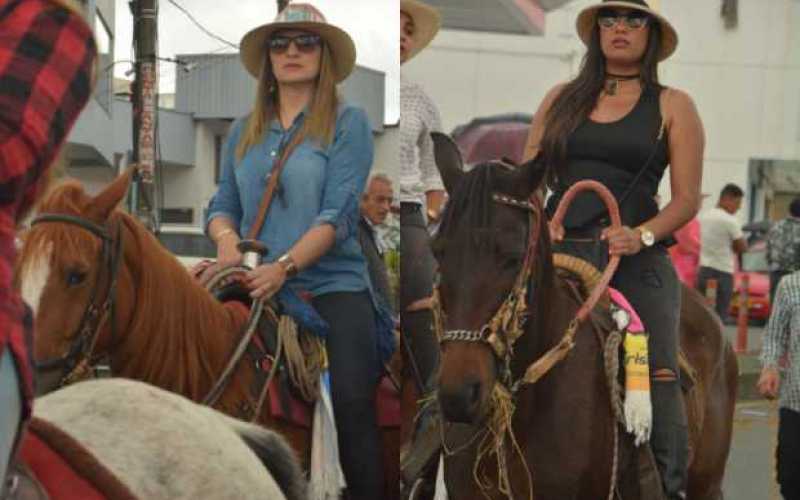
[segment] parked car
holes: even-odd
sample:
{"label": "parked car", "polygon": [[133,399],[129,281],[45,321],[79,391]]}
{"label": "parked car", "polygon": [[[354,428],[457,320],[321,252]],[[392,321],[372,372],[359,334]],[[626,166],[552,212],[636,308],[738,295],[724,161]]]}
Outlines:
{"label": "parked car", "polygon": [[770,309],[769,284],[769,270],[766,255],[766,241],[761,238],[750,243],[747,251],[742,254],[738,260],[734,276],[734,292],[729,311],[732,317],[738,317],[739,307],[739,294],[742,286],[743,276],[747,275],[749,280],[748,289],[748,319],[760,323],[765,323],[769,317]]}
{"label": "parked car", "polygon": [[212,259],[216,258],[216,248],[214,244],[204,233],[201,227],[191,225],[175,224],[162,224],[157,235],[158,240],[183,263],[186,267],[190,267],[199,262],[205,259]]}

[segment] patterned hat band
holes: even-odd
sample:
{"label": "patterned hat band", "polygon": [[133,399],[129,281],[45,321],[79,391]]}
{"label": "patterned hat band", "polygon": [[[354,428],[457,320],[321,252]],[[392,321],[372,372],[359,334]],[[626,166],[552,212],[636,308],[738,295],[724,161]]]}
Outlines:
{"label": "patterned hat band", "polygon": [[320,23],[326,23],[326,20],[322,13],[313,6],[308,4],[289,4],[283,11],[279,13],[274,22],[277,23],[315,22]]}

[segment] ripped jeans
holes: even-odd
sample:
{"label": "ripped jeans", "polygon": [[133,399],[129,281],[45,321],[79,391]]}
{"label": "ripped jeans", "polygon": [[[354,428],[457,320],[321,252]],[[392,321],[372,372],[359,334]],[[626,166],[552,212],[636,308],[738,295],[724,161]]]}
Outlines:
{"label": "ripped jeans", "polygon": [[[679,498],[686,487],[688,471],[688,436],[686,414],[678,376],[679,317],[681,305],[681,284],[666,250],[662,245],[642,249],[638,254],[623,257],[610,285],[623,294],[639,315],[649,336],[648,346],[651,377],[651,395],[653,406],[653,428],[651,443],[668,498]],[[575,235],[568,233],[566,239],[555,246],[554,251],[570,254],[591,262],[602,271],[608,261],[608,251],[606,242],[594,241],[599,237],[600,227]],[[673,380],[664,380],[661,376],[668,370]]]}

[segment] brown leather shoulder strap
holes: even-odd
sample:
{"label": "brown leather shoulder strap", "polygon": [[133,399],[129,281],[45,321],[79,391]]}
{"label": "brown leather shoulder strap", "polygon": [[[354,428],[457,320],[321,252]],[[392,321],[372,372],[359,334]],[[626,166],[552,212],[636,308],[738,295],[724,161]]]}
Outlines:
{"label": "brown leather shoulder strap", "polygon": [[293,133],[289,142],[281,152],[280,156],[274,165],[262,198],[259,207],[259,211],[253,224],[247,234],[247,239],[256,240],[264,223],[265,217],[271,203],[282,170],[286,162],[293,151],[303,139],[303,134],[298,130]]}

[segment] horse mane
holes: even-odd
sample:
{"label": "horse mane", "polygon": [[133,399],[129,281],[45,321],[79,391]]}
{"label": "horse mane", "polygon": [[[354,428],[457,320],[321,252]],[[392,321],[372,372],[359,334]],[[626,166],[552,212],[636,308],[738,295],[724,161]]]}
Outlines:
{"label": "horse mane", "polygon": [[[118,313],[117,330],[127,332],[123,339],[110,342],[121,342],[113,356],[115,374],[144,381],[196,400],[204,398],[233,348],[233,340],[238,334],[242,321],[210,295],[137,219],[117,208],[109,218],[113,238],[117,226],[124,243],[117,288],[117,309],[130,308],[129,324],[119,324],[121,319]],[[100,240],[91,233],[68,224],[48,223],[30,232],[31,248],[52,244],[54,251],[70,257],[70,262],[77,262],[88,270],[99,265],[90,257],[100,252]],[[40,212],[86,216],[92,205],[92,199],[78,182],[68,181],[54,189],[41,206]]]}
{"label": "horse mane", "polygon": [[222,370],[223,366],[234,346],[233,338],[238,336],[242,321],[220,303],[194,279],[173,255],[161,245],[151,233],[131,215],[117,210],[115,214],[128,234],[124,236],[127,247],[125,254],[126,264],[133,275],[135,312],[132,316],[126,345],[123,349],[132,353],[127,356],[129,367],[123,367],[123,373],[130,370],[131,376],[196,400],[202,399]]}

